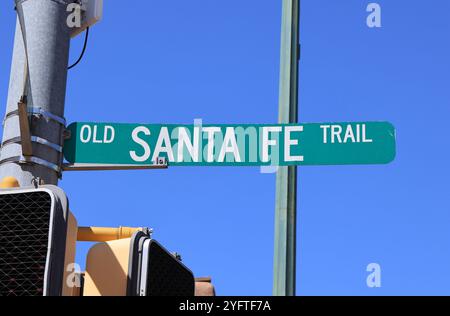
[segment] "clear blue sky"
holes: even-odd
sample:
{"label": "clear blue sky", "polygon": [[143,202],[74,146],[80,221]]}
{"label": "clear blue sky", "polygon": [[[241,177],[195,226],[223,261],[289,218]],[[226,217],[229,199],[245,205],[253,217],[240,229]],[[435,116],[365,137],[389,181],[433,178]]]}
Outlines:
{"label": "clear blue sky", "polygon": [[[393,123],[397,130],[397,158],[390,165],[299,167],[298,210],[298,265],[297,286],[299,295],[343,295],[450,294],[450,221],[449,166],[450,144],[447,127],[450,114],[450,4],[448,0],[421,1],[417,0],[376,1],[382,6],[382,29],[370,29],[365,25],[367,0],[303,0],[301,22],[302,52],[300,90],[300,121],[306,122],[385,120]],[[65,117],[71,122],[84,121],[166,123],[191,123],[198,117],[205,123],[275,123],[277,119],[281,1],[257,0],[134,1],[122,2],[105,0],[104,20],[92,29],[87,52],[81,64],[69,72]],[[275,174],[261,174],[256,167],[174,167],[164,171],[79,172],[65,174],[61,185],[68,194],[71,207],[81,225],[114,226],[149,226],[155,229],[155,237],[171,250],[180,252],[186,264],[199,276],[211,275],[220,295],[271,295],[275,188]],[[0,2],[0,101],[6,103],[15,19],[13,0]],[[366,265],[379,262],[382,270],[382,288],[374,289],[366,286]],[[83,39],[82,35],[72,42],[71,62],[78,57]],[[82,266],[88,245],[79,244],[77,260]]]}

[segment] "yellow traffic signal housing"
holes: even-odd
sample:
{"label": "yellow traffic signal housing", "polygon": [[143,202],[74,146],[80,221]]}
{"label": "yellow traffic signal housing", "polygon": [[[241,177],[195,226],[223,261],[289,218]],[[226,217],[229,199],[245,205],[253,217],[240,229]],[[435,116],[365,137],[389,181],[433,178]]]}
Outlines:
{"label": "yellow traffic signal housing", "polygon": [[129,259],[131,243],[131,238],[109,241],[95,244],[89,251],[87,257],[83,291],[83,296],[126,296],[127,292],[127,288],[129,265]]}
{"label": "yellow traffic signal housing", "polygon": [[68,208],[68,200],[64,192],[58,187],[49,185],[36,188],[12,188],[0,190],[0,296],[56,296],[65,295],[69,296],[73,294],[73,289],[68,279],[72,272],[69,268],[73,266],[77,234],[77,221]]}
{"label": "yellow traffic signal housing", "polygon": [[10,176],[3,178],[0,182],[0,188],[3,189],[12,188],[16,188],[20,186],[18,181],[15,177],[11,177]]}
{"label": "yellow traffic signal housing", "polygon": [[136,231],[131,238],[108,241],[95,244],[89,251],[87,257],[83,291],[83,296],[194,296],[195,284],[193,273],[177,259],[174,255],[170,253],[144,231]]}

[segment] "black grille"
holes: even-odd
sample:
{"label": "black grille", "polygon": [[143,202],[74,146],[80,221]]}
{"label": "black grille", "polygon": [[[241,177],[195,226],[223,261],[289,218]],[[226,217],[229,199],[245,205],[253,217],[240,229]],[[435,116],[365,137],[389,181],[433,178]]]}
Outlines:
{"label": "black grille", "polygon": [[44,278],[47,256],[51,207],[51,196],[46,192],[34,192],[11,194],[0,194],[0,296],[42,296],[44,287]]}
{"label": "black grille", "polygon": [[152,241],[150,245],[150,249],[147,279],[147,296],[193,296],[195,289],[195,282],[192,272],[188,269],[172,255],[165,250],[156,242]]}

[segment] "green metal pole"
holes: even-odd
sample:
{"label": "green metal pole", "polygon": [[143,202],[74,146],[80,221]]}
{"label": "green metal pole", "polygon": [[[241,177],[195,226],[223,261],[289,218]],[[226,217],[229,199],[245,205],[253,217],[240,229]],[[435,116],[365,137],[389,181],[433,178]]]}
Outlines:
{"label": "green metal pole", "polygon": [[[279,167],[277,172],[276,183],[275,235],[274,252],[274,270],[273,295],[280,296],[295,296],[296,264],[296,228],[297,186],[297,166],[290,166],[288,167]],[[299,47],[299,30],[300,0],[283,0],[282,19],[281,48],[279,106],[279,123],[298,123],[298,71],[299,55],[300,51]]]}

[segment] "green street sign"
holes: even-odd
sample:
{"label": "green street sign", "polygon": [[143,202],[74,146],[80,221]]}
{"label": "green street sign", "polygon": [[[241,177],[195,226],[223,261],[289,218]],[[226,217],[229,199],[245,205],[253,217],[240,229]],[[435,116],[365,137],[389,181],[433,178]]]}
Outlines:
{"label": "green street sign", "polygon": [[389,122],[368,122],[289,124],[227,125],[183,125],[100,123],[86,123],[73,123],[68,127],[71,137],[64,143],[64,157],[70,163],[101,164],[146,165],[153,163],[159,158],[166,158],[170,166],[260,166],[321,165],[372,164],[383,164],[391,162],[395,156],[395,129]]}

